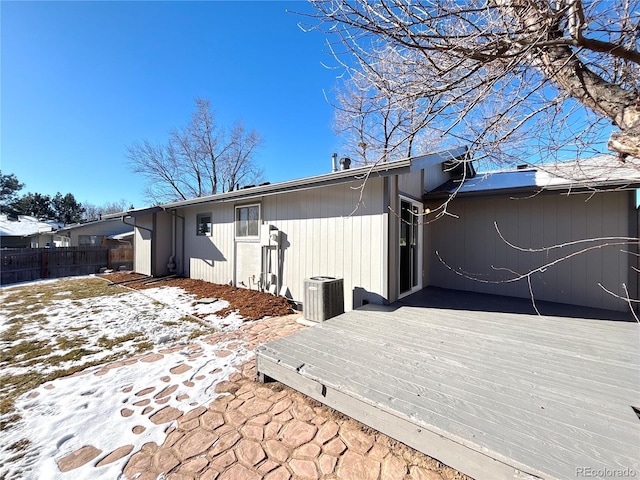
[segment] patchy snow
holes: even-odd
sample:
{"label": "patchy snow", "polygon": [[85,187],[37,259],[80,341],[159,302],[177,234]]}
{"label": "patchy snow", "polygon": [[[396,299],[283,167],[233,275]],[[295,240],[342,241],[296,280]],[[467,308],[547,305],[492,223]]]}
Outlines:
{"label": "patchy snow", "polygon": [[[153,413],[142,411],[146,407],[153,407],[153,412],[169,406],[186,412],[201,405],[207,405],[216,398],[215,385],[226,378],[253,355],[242,342],[210,344],[199,340],[186,341],[189,333],[203,325],[185,320],[184,315],[206,314],[205,322],[226,330],[237,328],[242,321],[237,315],[224,319],[215,316],[215,312],[228,305],[225,301],[196,305],[193,297],[178,287],[166,287],[77,300],[56,298],[37,311],[38,320],[24,326],[25,339],[51,340],[59,335],[78,336],[86,340],[87,347],[97,352],[81,359],[85,363],[131,347],[128,342],[105,352],[99,346],[101,337],[115,338],[133,332],[141,332],[155,345],[152,351],[161,353],[153,362],[117,362],[107,370],[100,366],[87,369],[78,375],[56,379],[21,396],[16,402],[14,411],[0,417],[0,421],[7,421],[12,413],[18,413],[22,418],[2,431],[2,441],[0,445],[0,479],[124,479],[120,474],[129,458],[148,442],[163,443],[169,423],[157,425],[150,420]],[[61,472],[56,462],[85,445],[91,445],[102,451],[95,459],[81,467],[67,472]],[[95,465],[112,451],[127,445],[133,446],[132,451],[121,459],[100,467]],[[18,363],[3,369],[3,374],[19,374],[34,368],[52,368],[46,365],[29,366]],[[25,439],[30,442],[26,448],[11,451],[9,447]],[[0,313],[0,332],[10,322],[2,309]],[[185,363],[191,368],[184,372],[180,369],[170,373],[170,369]],[[164,389],[176,386],[170,395],[157,395]],[[123,416],[124,408],[134,411],[130,416]],[[150,400],[146,405],[135,405],[145,400]],[[5,295],[6,291],[0,291],[0,302]]]}
{"label": "patchy snow", "polygon": [[196,315],[218,330],[223,331],[236,330],[243,322],[242,317],[234,313],[222,319],[214,314],[218,311],[229,306],[229,302],[222,300],[218,300],[212,303],[195,303],[194,296],[187,293],[183,290],[179,288],[162,286],[157,288],[147,289],[142,291],[145,295],[156,300],[170,305],[177,310],[186,314]]}
{"label": "patchy snow", "polygon": [[[25,307],[30,315],[38,316],[38,320],[23,326],[20,331],[20,339],[13,344],[24,340],[49,342],[54,348],[51,355],[63,356],[78,347],[74,342],[67,348],[57,340],[64,338],[73,340],[85,339],[83,347],[96,353],[83,356],[80,361],[82,364],[103,359],[114,354],[134,352],[134,343],[144,340],[152,342],[154,345],[187,339],[192,332],[204,327],[196,318],[188,318],[186,322],[183,317],[190,313],[186,310],[180,311],[165,305],[136,291],[115,295],[94,297],[83,299],[57,299],[48,303],[46,308],[30,305]],[[137,333],[140,336],[118,344],[108,349],[104,347],[104,341],[120,338]],[[44,373],[74,367],[78,362],[70,361],[62,364],[44,366]],[[14,375],[23,373],[32,367],[28,365],[3,368],[3,372]],[[180,290],[179,295],[189,296],[180,289],[168,287],[173,290]],[[169,303],[172,295],[167,295]],[[0,346],[7,348],[12,344]],[[3,317],[0,313],[0,323]]]}
{"label": "patchy snow", "polygon": [[[214,391],[215,385],[236,371],[235,367],[249,360],[253,354],[240,344],[228,351],[228,342],[214,346],[201,342],[195,342],[201,349],[201,355],[194,358],[187,346],[178,352],[167,354],[160,360],[148,363],[138,362],[109,370],[105,375],[96,375],[100,367],[91,368],[83,375],[61,378],[40,387],[32,392],[39,394],[34,399],[25,394],[16,404],[16,411],[23,418],[9,430],[3,432],[3,448],[26,437],[31,443],[22,459],[10,463],[11,452],[0,450],[0,473],[6,473],[4,478],[65,479],[118,479],[131,454],[137,452],[147,442],[163,443],[166,429],[173,423],[157,425],[141,412],[144,407],[133,404],[148,399],[156,411],[168,406],[186,412],[201,405],[207,405],[218,396]],[[103,451],[93,461],[69,472],[60,472],[56,462],[85,445],[91,445]],[[118,448],[127,445],[134,447],[130,454],[113,463],[95,468],[96,464],[108,454]],[[164,389],[177,384],[178,389],[166,398],[170,400],[161,406],[154,403],[154,397]],[[169,374],[169,369],[185,362],[193,368],[181,374]],[[126,418],[120,414],[124,407],[133,410],[134,414]],[[132,432],[137,425],[146,428],[140,435]],[[231,356],[217,357],[216,352],[231,351]],[[154,389],[147,394],[135,396],[148,387]],[[182,395],[189,395],[188,399],[181,401],[176,400]],[[164,382],[161,377],[171,376],[170,382]],[[202,375],[206,378],[199,381],[195,378]]]}

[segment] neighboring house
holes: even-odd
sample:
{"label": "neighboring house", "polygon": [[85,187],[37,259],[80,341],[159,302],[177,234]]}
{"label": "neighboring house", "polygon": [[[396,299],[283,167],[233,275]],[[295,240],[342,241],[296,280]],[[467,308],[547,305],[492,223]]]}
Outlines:
{"label": "neighboring house", "polygon": [[68,239],[56,232],[62,224],[51,221],[41,221],[34,217],[23,215],[13,216],[4,214],[0,214],[0,248],[32,248],[55,247],[62,247],[69,246]]}
{"label": "neighboring house", "polygon": [[[569,245],[546,252],[531,252],[527,250],[599,237],[638,238],[638,222],[634,189],[640,185],[640,166],[629,160],[624,165],[613,157],[547,167],[476,175],[473,168],[452,168],[451,160],[465,155],[465,148],[430,155],[251,188],[133,211],[118,216],[124,221],[134,225],[135,271],[157,277],[173,273],[213,282],[282,292],[299,302],[304,300],[304,279],[316,276],[343,277],[346,310],[368,303],[389,303],[428,286],[433,286],[529,298],[528,279],[512,282],[504,269],[523,274],[576,249]],[[603,247],[603,241],[580,245],[592,248],[586,253],[568,258],[532,276],[532,289],[537,299],[618,310],[628,309],[626,303],[603,291],[603,287],[623,296],[625,287],[632,298],[638,298],[636,246],[620,240],[610,240],[617,246]],[[446,205],[449,214],[437,219],[440,205],[455,191],[456,197]],[[494,220],[504,237],[497,236]]]}
{"label": "neighboring house", "polygon": [[106,219],[97,220],[79,224],[75,224],[64,227],[59,230],[59,233],[69,238],[70,246],[100,246],[124,244],[131,244],[133,237],[133,226],[125,224],[118,218],[104,218]]}

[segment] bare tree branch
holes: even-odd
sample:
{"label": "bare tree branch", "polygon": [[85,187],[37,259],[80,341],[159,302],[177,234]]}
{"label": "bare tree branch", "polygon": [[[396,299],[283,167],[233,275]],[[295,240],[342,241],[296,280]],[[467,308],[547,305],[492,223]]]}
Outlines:
{"label": "bare tree branch", "polygon": [[[563,0],[556,2],[541,0],[438,0],[405,2],[400,0],[312,0],[317,10],[315,18],[330,36],[347,49],[341,52],[332,47],[341,67],[364,76],[384,97],[415,103],[418,98],[433,102],[432,114],[423,123],[432,132],[440,133],[441,148],[464,140],[488,155],[510,161],[536,157],[552,152],[558,155],[570,153],[575,157],[608,139],[608,148],[623,155],[640,156],[640,50],[638,42],[640,17],[640,6],[637,0]],[[381,69],[382,62],[389,62],[389,50],[394,52],[393,65]]]}
{"label": "bare tree branch", "polygon": [[134,172],[142,175],[148,180],[148,187],[144,195],[155,204],[204,196],[234,190],[239,182],[253,182],[261,178],[261,172],[255,160],[255,153],[263,141],[256,131],[246,132],[242,123],[238,122],[228,131],[218,125],[208,99],[195,99],[196,108],[192,114],[190,123],[184,127],[172,130],[166,145],[154,145],[146,140],[128,147],[127,156]]}

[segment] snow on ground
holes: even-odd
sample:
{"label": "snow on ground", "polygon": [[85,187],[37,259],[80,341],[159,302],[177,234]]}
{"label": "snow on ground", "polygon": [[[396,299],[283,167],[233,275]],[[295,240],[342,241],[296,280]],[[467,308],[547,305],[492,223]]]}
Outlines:
{"label": "snow on ground", "polygon": [[[39,394],[34,399],[25,394],[17,403],[16,411],[24,418],[8,432],[3,432],[3,445],[10,445],[25,437],[32,441],[21,460],[10,462],[11,452],[0,451],[0,473],[5,473],[7,479],[62,479],[85,480],[100,479],[111,480],[118,479],[131,454],[137,452],[147,442],[163,443],[169,424],[157,425],[151,422],[148,415],[139,415],[140,408],[132,404],[147,397],[136,397],[136,393],[153,386],[150,398],[172,384],[179,388],[169,396],[169,401],[163,407],[170,406],[186,412],[201,405],[207,405],[218,396],[214,391],[215,385],[226,378],[241,364],[249,360],[253,354],[242,345],[236,346],[228,357],[217,357],[215,353],[228,347],[227,342],[214,346],[201,342],[194,342],[202,348],[202,355],[187,362],[193,368],[179,375],[171,375],[171,383],[162,382],[161,378],[168,375],[171,368],[183,362],[191,352],[186,347],[178,352],[164,355],[163,359],[149,363],[139,362],[110,370],[106,375],[95,375],[99,367],[90,369],[88,374],[57,379],[34,390]],[[85,445],[91,445],[103,451],[94,460],[79,468],[68,472],[60,472],[56,462]],[[105,455],[125,445],[134,445],[131,453],[120,460],[101,467],[94,467]],[[137,412],[126,418],[120,413],[124,407]],[[146,427],[141,434],[132,433],[136,426]],[[176,400],[182,393],[190,396],[185,402]],[[194,381],[200,375],[206,375],[205,381]],[[192,387],[185,386],[183,382],[194,382]]]}
{"label": "snow on ground", "polygon": [[193,305],[194,301],[194,297],[180,288],[164,286],[150,289],[146,289],[142,291],[145,295],[158,301],[170,305],[177,310],[186,314],[196,315],[218,330],[223,331],[236,330],[243,322],[242,317],[234,313],[222,319],[214,314],[224,308],[229,307],[229,302],[218,299],[211,303],[197,303]]}
{"label": "snow on ground", "polygon": [[[156,411],[168,405],[184,412],[215,400],[214,385],[230,376],[236,367],[250,359],[253,355],[242,342],[221,343],[214,346],[198,340],[185,341],[189,332],[201,325],[184,320],[184,314],[204,314],[206,323],[228,330],[237,327],[242,320],[236,316],[224,319],[215,316],[215,312],[228,304],[222,301],[194,305],[194,297],[176,287],[162,287],[141,292],[135,291],[108,296],[74,300],[62,298],[49,302],[46,307],[37,311],[38,321],[25,326],[25,338],[48,339],[63,332],[78,332],[95,348],[102,336],[117,337],[132,331],[142,331],[154,344],[153,352],[163,351],[163,358],[153,362],[118,363],[104,374],[95,375],[102,367],[93,367],[76,376],[59,378],[21,396],[15,403],[15,410],[22,418],[3,431],[0,447],[0,479],[117,479],[130,456],[148,442],[162,443],[169,424],[156,425],[133,403],[149,398]],[[83,467],[64,473],[59,470],[56,462],[85,445],[92,445],[103,452]],[[110,452],[125,445],[133,445],[132,451],[119,461],[96,468],[96,464]],[[177,388],[163,405],[158,405],[154,395],[174,384]],[[12,451],[6,448],[26,438],[31,442],[25,449]],[[185,362],[192,368],[183,373],[169,374],[170,369]],[[15,366],[3,369],[2,375],[36,367]],[[0,328],[10,321],[0,310]],[[183,346],[177,351],[167,352],[168,347],[177,343]],[[124,407],[136,412],[130,416],[123,416],[121,412]],[[150,387],[154,390],[147,394],[135,395]],[[0,293],[0,300],[7,295],[4,289]],[[3,415],[0,420],[6,420],[10,415]],[[93,355],[100,359],[99,352]]]}
{"label": "snow on ground", "polygon": [[[193,332],[205,326],[195,318],[183,318],[190,313],[186,305],[187,296],[193,304],[194,298],[177,287],[163,287],[163,292],[155,292],[157,300],[138,291],[133,291],[107,296],[100,296],[81,299],[61,298],[46,303],[44,307],[36,308],[36,305],[28,305],[23,315],[27,320],[31,315],[35,320],[24,324],[20,330],[20,338],[12,344],[26,340],[33,342],[48,342],[53,349],[49,357],[63,356],[78,348],[78,343],[83,342],[82,347],[93,352],[83,355],[81,359],[54,365],[41,364],[43,373],[69,368],[119,354],[133,353],[135,345],[143,341],[148,341],[156,345],[187,339]],[[15,375],[25,373],[34,366],[28,363],[3,368],[3,373]],[[186,304],[177,310],[170,306],[174,297],[181,297]],[[210,324],[222,323],[222,319],[213,315]],[[228,302],[216,302],[217,311],[226,306]],[[113,343],[113,340],[122,339],[128,336],[132,339]],[[8,325],[3,316],[0,312],[0,323]],[[67,292],[57,292],[54,297],[64,296]],[[12,346],[0,343],[1,348]],[[109,348],[104,347],[110,341]],[[203,322],[209,324],[209,319]],[[10,302],[14,305],[19,302]]]}

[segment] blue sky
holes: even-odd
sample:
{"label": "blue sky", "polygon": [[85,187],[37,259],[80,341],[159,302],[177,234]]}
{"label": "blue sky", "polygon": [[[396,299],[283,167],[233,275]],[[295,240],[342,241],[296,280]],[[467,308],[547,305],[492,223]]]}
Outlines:
{"label": "blue sky", "polygon": [[340,145],[331,128],[333,111],[322,93],[331,91],[340,72],[322,66],[333,62],[321,32],[303,32],[297,25],[306,18],[286,11],[309,12],[311,7],[303,1],[118,2],[25,2],[1,1],[0,5],[1,23],[1,110],[0,167],[4,174],[13,173],[27,186],[22,192],[73,193],[78,201],[100,205],[123,198],[137,207],[147,205],[143,199],[144,179],[130,172],[126,157],[126,147],[140,140],[166,141],[170,129],[187,124],[196,96],[209,98],[221,124],[229,125],[240,119],[263,135],[265,142],[257,157],[265,172],[265,180],[273,182],[330,172],[331,154]]}

